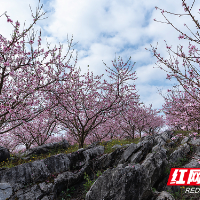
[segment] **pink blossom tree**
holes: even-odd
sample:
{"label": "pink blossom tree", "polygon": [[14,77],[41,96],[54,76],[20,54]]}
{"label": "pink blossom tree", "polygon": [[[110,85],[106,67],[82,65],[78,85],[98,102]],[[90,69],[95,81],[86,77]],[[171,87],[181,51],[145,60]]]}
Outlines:
{"label": "pink blossom tree", "polygon": [[[189,41],[189,55],[187,56],[182,50],[183,46],[177,47],[177,53],[173,51],[170,47],[166,45],[167,50],[175,53],[177,57],[173,62],[170,55],[170,62],[166,60],[162,57],[156,51],[157,47],[153,49],[154,56],[158,57],[158,62],[163,63],[172,72],[168,72],[167,77],[170,80],[174,76],[180,84],[184,89],[185,91],[190,97],[189,107],[185,100],[184,103],[179,105],[182,112],[182,114],[180,110],[176,111],[177,107],[175,104],[176,98],[174,97],[173,101],[169,102],[168,109],[167,108],[168,120],[169,122],[178,128],[184,124],[187,128],[194,126],[192,117],[189,117],[189,112],[188,107],[193,110],[195,105],[196,107],[200,102],[198,92],[199,94],[199,85],[200,87],[198,69],[191,64],[191,62],[198,63],[200,67],[200,64],[198,50],[195,45],[192,45]],[[156,7],[156,9],[162,10],[161,12],[169,24],[178,31],[180,32],[179,39],[188,39],[194,42],[199,43],[199,34],[197,31],[196,36],[192,33],[196,37],[194,39],[185,34],[179,30],[167,19],[163,13],[168,12]],[[191,10],[193,6],[194,2],[189,10],[189,7],[184,0],[182,0],[182,6],[184,7],[184,11],[189,13],[187,14],[179,14],[179,17],[183,15],[190,15],[198,30],[200,27],[200,25],[193,15],[191,14]],[[185,68],[185,74],[181,72],[179,64],[178,57],[183,58],[183,64],[182,64]],[[195,122],[197,127],[199,123],[198,117],[196,117]],[[166,70],[159,66],[159,68],[167,72]],[[191,31],[185,23],[184,25]],[[169,110],[171,106],[171,112]],[[173,12],[169,14],[174,14]],[[166,23],[165,21],[161,23]],[[182,107],[185,106],[185,108]]]}
{"label": "pink blossom tree", "polygon": [[[166,102],[163,106],[164,109],[163,109],[167,117],[168,124],[180,130],[181,130],[183,126],[185,130],[186,127],[186,130],[192,129],[195,131],[199,131],[200,122],[199,119],[199,109],[198,102],[197,102],[193,99],[191,99],[189,94],[185,92],[181,92],[184,94],[180,95],[181,91],[171,91],[172,94],[169,96],[168,94],[168,98],[164,97]],[[194,94],[192,95],[198,95],[196,94],[192,93]]]}
{"label": "pink blossom tree", "polygon": [[[121,123],[120,122],[122,128],[130,137],[134,139],[135,130],[136,131],[138,131],[141,138],[142,131],[148,134],[154,134],[156,129],[162,127],[164,124],[164,120],[160,118],[162,117],[157,116],[157,111],[151,109],[152,104],[149,109],[144,106],[142,107],[138,106],[136,107],[130,104],[127,111],[122,114],[123,120],[121,120]],[[122,123],[124,123],[124,127],[122,124]]]}
{"label": "pink blossom tree", "polygon": [[[130,79],[135,80],[135,78],[131,77],[129,69],[123,69],[124,66],[116,67],[117,70],[117,78],[114,83],[110,84],[104,79],[103,83],[100,82],[100,78],[104,75],[93,77],[93,72],[90,77],[89,70],[87,75],[81,75],[86,79],[81,81],[80,78],[80,71],[71,74],[71,81],[70,85],[63,85],[63,90],[66,92],[57,93],[57,91],[51,91],[50,95],[50,99],[54,102],[58,102],[58,108],[56,114],[56,119],[66,128],[64,129],[70,130],[71,139],[72,137],[79,145],[79,147],[83,147],[84,141],[89,139],[91,133],[98,129],[100,125],[105,124],[106,121],[111,119],[117,116],[124,109],[125,105],[126,99],[133,97],[137,97],[135,93],[131,92],[131,86],[122,86],[126,80]],[[116,75],[114,72],[110,72],[111,74],[110,78],[115,78],[111,75]],[[102,135],[103,133],[99,131],[98,135]],[[133,75],[136,73],[132,73],[132,77]]]}
{"label": "pink blossom tree", "polygon": [[[41,121],[44,116],[43,112],[49,109],[52,109],[52,105],[48,104],[48,99],[45,99],[46,103],[41,104],[41,99],[38,98],[39,95],[46,98],[45,93],[49,90],[56,87],[56,85],[63,81],[69,81],[68,76],[65,72],[66,68],[71,70],[74,68],[67,65],[68,62],[63,65],[63,60],[67,57],[61,58],[61,45],[57,50],[56,46],[55,48],[44,53],[44,49],[40,49],[41,45],[41,30],[38,39],[38,50],[33,51],[32,45],[35,39],[33,34],[28,42],[31,46],[31,52],[25,52],[25,37],[35,23],[43,14],[39,15],[39,12],[36,12],[36,17],[33,16],[34,20],[33,24],[31,24],[29,28],[24,30],[20,35],[19,30],[20,23],[17,20],[16,25],[13,25],[12,20],[5,14],[7,21],[15,27],[14,33],[11,40],[7,40],[0,34],[0,109],[0,134],[8,134],[24,124],[32,121],[37,117],[41,116]],[[42,61],[36,60],[37,56],[44,55]],[[49,61],[43,62],[47,57],[49,55],[53,56]],[[15,146],[18,140],[14,140],[13,146]],[[1,139],[2,146],[5,140]],[[58,49],[60,54],[56,55]]]}

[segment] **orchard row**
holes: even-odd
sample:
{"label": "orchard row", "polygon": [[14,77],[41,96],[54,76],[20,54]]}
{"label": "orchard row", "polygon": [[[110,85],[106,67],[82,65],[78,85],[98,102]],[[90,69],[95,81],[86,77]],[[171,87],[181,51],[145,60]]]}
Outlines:
{"label": "orchard row", "polygon": [[[24,144],[26,149],[51,142],[55,142],[59,139],[53,135],[61,131],[65,131],[67,136],[66,139],[72,143],[78,143],[81,148],[85,142],[87,144],[96,141],[108,140],[114,138],[136,137],[136,130],[141,135],[143,131],[147,135],[156,134],[165,123],[172,127],[184,128],[198,130],[199,116],[198,107],[199,109],[198,92],[199,83],[192,80],[197,77],[196,71],[189,69],[190,77],[185,76],[179,71],[177,60],[174,66],[159,56],[154,49],[154,55],[169,68],[172,69],[172,75],[167,75],[167,79],[175,76],[180,83],[183,83],[185,91],[184,96],[175,96],[175,92],[172,91],[172,100],[165,98],[166,103],[163,107],[166,117],[166,122],[162,116],[156,115],[161,111],[152,109],[152,105],[148,108],[139,102],[139,96],[136,91],[134,83],[131,85],[126,82],[136,80],[135,72],[131,73],[133,67],[130,69],[126,66],[129,61],[123,66],[122,58],[118,65],[113,64],[114,68],[107,67],[106,72],[112,83],[101,79],[105,75],[95,76],[89,72],[84,75],[80,75],[80,69],[78,70],[68,64],[72,56],[64,63],[67,55],[61,58],[62,44],[58,49],[56,47],[45,52],[41,47],[41,30],[38,39],[38,48],[33,51],[33,45],[35,41],[34,33],[27,42],[26,42],[25,37],[39,18],[44,14],[36,11],[36,15],[33,18],[33,22],[28,29],[23,29],[23,33],[19,33],[20,22],[16,21],[14,25],[12,20],[4,13],[7,18],[7,22],[12,24],[14,28],[14,32],[10,41],[0,35],[0,137],[1,145],[6,147],[14,152],[17,146]],[[31,52],[26,52],[24,43],[28,43],[31,45]],[[196,52],[193,45],[189,53]],[[189,59],[184,54],[185,61]],[[183,6],[189,11],[184,2]],[[71,48],[72,38],[69,48]],[[35,60],[39,57],[43,59]],[[183,34],[182,38],[187,36]],[[197,58],[195,62],[199,62]],[[183,53],[178,56],[183,56]]]}

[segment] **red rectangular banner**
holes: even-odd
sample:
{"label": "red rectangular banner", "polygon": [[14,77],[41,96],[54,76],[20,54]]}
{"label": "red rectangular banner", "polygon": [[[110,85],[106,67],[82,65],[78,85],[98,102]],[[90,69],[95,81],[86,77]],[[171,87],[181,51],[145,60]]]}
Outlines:
{"label": "red rectangular banner", "polygon": [[200,168],[171,168],[171,169],[167,185],[170,186],[176,186],[180,185],[184,186],[195,185],[200,185]]}

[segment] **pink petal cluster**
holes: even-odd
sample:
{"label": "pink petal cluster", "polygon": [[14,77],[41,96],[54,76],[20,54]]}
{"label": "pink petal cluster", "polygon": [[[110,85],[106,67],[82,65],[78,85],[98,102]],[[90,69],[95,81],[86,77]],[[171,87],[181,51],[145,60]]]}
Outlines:
{"label": "pink petal cluster", "polygon": [[[16,21],[15,29],[10,42],[0,34],[0,136],[1,145],[6,147],[15,153],[18,151],[17,146],[24,144],[27,150],[32,147],[53,142],[58,142],[61,138],[53,135],[61,131],[65,131],[65,136],[61,139],[66,139],[72,144],[78,143],[80,148],[85,144],[89,144],[95,141],[109,140],[114,138],[118,138],[122,139],[126,137],[137,138],[137,131],[142,138],[142,131],[146,135],[156,134],[165,122],[164,118],[157,115],[160,111],[152,110],[152,105],[148,108],[139,104],[139,97],[136,93],[135,84],[129,85],[126,81],[136,81],[135,72],[131,73],[132,68],[126,67],[128,62],[124,65],[122,59],[118,66],[113,64],[115,69],[110,68],[106,69],[112,83],[108,83],[105,79],[101,81],[104,74],[96,76],[89,72],[85,75],[80,75],[80,70],[76,70],[74,64],[74,67],[68,65],[71,58],[64,63],[66,56],[61,57],[62,46],[51,49],[45,52],[41,47],[41,31],[38,37],[38,48],[34,50],[32,45],[36,37],[32,36],[29,41],[25,42],[25,37],[32,27],[42,15],[36,12],[36,17],[33,16],[33,22],[28,29],[23,30],[23,32],[19,33],[20,22]],[[172,117],[174,112],[178,112],[176,116],[173,120],[167,119],[170,124],[175,122],[179,123],[183,121],[180,111],[174,108],[167,110]],[[25,43],[31,44],[31,52],[26,52],[24,47]],[[184,125],[189,126],[188,122],[190,121],[190,125],[196,126],[191,122],[191,118],[187,117]],[[191,54],[196,51],[195,46],[191,46]],[[197,102],[187,101],[194,106],[197,106]],[[13,21],[5,14],[7,18],[7,22],[12,23]],[[190,70],[191,77],[193,77],[194,71]],[[41,61],[35,59],[40,56],[42,57]],[[188,115],[185,110],[184,117]],[[169,80],[172,75],[168,75]],[[50,59],[46,60],[49,55]],[[65,70],[69,70],[68,74]]]}

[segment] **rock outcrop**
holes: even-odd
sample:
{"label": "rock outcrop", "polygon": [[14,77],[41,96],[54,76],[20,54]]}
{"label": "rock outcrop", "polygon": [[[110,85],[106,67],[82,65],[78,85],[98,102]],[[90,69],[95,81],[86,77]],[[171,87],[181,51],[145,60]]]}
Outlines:
{"label": "rock outcrop", "polygon": [[[84,149],[83,148],[70,154],[60,154],[49,157],[45,159],[23,164],[10,168],[0,168],[0,200],[13,200],[18,199],[29,200],[54,200],[58,199],[61,192],[84,181],[84,173],[87,173],[90,177],[99,170],[104,172],[100,175],[86,194],[85,200],[162,200],[167,199],[172,200],[176,199],[170,194],[181,190],[179,186],[167,186],[167,183],[171,167],[179,167],[200,168],[198,160],[200,157],[200,138],[189,137],[181,140],[178,136],[175,140],[171,139],[173,135],[173,131],[166,131],[161,134],[152,136],[148,136],[141,138],[138,144],[117,145],[113,146],[113,152],[109,154],[104,154],[104,146],[101,146],[99,142],[96,142]],[[22,154],[28,159],[31,154],[37,154],[46,153],[52,148],[56,148],[60,146],[67,149],[70,146],[66,140],[56,144],[50,144],[28,150]],[[11,159],[7,149],[0,147],[0,160]]]}

